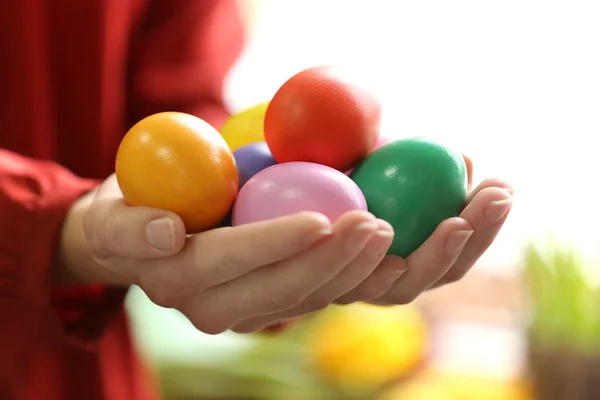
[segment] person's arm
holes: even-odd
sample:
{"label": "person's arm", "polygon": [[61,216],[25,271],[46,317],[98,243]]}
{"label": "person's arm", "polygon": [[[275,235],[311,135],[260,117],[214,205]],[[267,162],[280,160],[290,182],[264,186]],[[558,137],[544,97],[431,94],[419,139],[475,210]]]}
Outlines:
{"label": "person's arm", "polygon": [[[66,274],[57,251],[62,224],[73,203],[85,193],[92,189],[98,182],[79,178],[57,164],[29,159],[1,149],[0,154],[0,277],[0,315],[5,321],[27,313],[26,309],[45,310],[43,318],[56,319],[50,307],[57,313],[66,332],[76,337],[91,340],[97,339],[117,311],[121,308],[126,290],[101,284],[69,285],[53,285],[53,277],[59,277],[59,283]],[[151,2],[140,31],[135,35],[132,53],[131,123],[148,114],[168,109],[193,113],[217,125],[227,114],[222,102],[221,91],[225,75],[243,46],[242,25],[236,2],[228,0],[158,0]],[[8,335],[3,342],[14,343],[18,331],[3,327],[0,335]],[[45,337],[60,337],[61,324],[55,324],[57,336],[46,331]],[[33,325],[43,316],[37,315],[30,320]]]}
{"label": "person's arm", "polygon": [[[67,327],[82,330],[83,324],[76,327],[72,325],[85,310],[85,306],[70,310],[63,306],[52,307],[53,288],[51,278],[55,264],[56,250],[64,218],[73,202],[82,195],[97,185],[96,181],[80,178],[55,163],[29,159],[0,148],[0,317],[4,322],[0,331],[1,352],[11,350],[21,355],[23,350],[33,350],[30,346],[47,344],[47,340],[63,340],[62,331],[55,312],[62,318]],[[97,291],[94,297],[101,303],[103,298],[111,304],[111,291]],[[98,311],[95,320],[99,321],[111,312]],[[111,311],[105,302],[102,310]]]}
{"label": "person's arm", "polygon": [[[241,17],[235,0],[153,0],[143,16],[141,27],[133,36],[130,60],[131,80],[129,107],[130,125],[152,113],[168,110],[180,111],[194,114],[214,124],[219,124],[227,115],[221,95],[225,75],[241,51],[243,44],[243,33]],[[121,306],[126,290],[99,285],[91,285],[87,282],[79,286],[72,285],[56,288],[53,293],[53,301],[69,331],[85,334],[92,338],[98,336],[114,314]],[[81,271],[82,276],[94,276],[94,271]]]}
{"label": "person's arm", "polygon": [[129,117],[130,125],[151,114],[164,111],[178,111],[195,115],[207,121],[218,129],[229,114],[223,103],[223,86],[226,75],[244,47],[244,28],[241,14],[237,0],[154,0],[151,4],[143,24],[133,39],[131,55]]}

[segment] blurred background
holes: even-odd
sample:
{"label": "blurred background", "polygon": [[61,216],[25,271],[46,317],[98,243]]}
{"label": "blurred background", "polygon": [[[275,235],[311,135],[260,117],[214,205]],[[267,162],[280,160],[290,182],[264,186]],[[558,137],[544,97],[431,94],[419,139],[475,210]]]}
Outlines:
{"label": "blurred background", "polygon": [[384,106],[383,134],[394,137],[426,135],[450,142],[475,161],[475,182],[497,175],[515,187],[515,205],[502,233],[471,274],[459,283],[426,294],[413,305],[385,310],[361,305],[328,310],[278,335],[202,335],[177,313],[153,305],[139,289],[132,290],[127,300],[142,350],[159,375],[167,399],[247,399],[251,400],[340,399],[585,399],[600,398],[593,370],[598,371],[600,344],[600,296],[597,288],[600,254],[598,193],[596,174],[600,168],[595,139],[600,129],[600,3],[593,1],[428,1],[396,2],[384,0],[241,0],[248,26],[249,44],[228,77],[226,98],[233,113],[270,99],[283,82],[300,70],[318,64],[348,65],[358,69],[381,98]]}

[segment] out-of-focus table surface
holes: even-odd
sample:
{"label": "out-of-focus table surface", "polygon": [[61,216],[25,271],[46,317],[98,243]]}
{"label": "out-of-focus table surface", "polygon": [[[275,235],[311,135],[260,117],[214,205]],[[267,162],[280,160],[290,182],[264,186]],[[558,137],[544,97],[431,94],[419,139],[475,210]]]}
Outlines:
{"label": "out-of-focus table surface", "polygon": [[[523,371],[525,345],[522,320],[523,296],[519,281],[513,278],[492,276],[481,273],[472,273],[462,281],[430,292],[420,298],[418,302],[431,323],[431,363],[438,369],[455,371],[500,378],[517,376]],[[229,333],[215,336],[198,332],[179,312],[154,306],[139,288],[133,287],[128,297],[127,304],[141,350],[154,361],[165,362],[197,362],[204,365],[225,360],[250,346],[256,338],[252,336]]]}

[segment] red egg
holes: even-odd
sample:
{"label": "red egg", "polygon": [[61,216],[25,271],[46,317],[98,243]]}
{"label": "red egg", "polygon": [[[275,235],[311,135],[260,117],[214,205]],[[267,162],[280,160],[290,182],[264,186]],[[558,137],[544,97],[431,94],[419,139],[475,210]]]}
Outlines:
{"label": "red egg", "polygon": [[351,76],[334,67],[319,66],[307,69],[295,75],[283,84],[273,97],[267,109],[264,127],[265,139],[275,159],[280,163],[298,161],[318,163],[343,171],[348,170],[367,156],[378,140],[381,115],[381,104],[376,96]]}

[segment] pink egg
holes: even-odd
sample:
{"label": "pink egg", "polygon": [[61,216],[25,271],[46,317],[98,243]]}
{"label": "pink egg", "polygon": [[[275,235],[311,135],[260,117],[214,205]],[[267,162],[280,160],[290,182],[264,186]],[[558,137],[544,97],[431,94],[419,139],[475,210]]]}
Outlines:
{"label": "pink egg", "polygon": [[322,213],[332,221],[336,220],[343,214],[351,210],[367,210],[367,205],[363,194],[356,184],[345,174],[334,169],[323,165],[305,162],[288,162],[269,167],[256,174],[243,186],[238,194],[233,210],[232,221],[233,226],[271,219],[303,211],[313,211]]}

